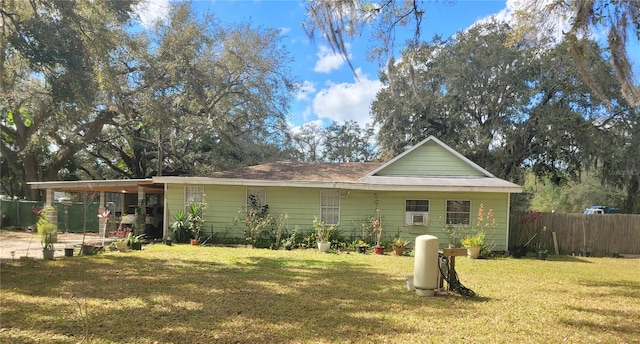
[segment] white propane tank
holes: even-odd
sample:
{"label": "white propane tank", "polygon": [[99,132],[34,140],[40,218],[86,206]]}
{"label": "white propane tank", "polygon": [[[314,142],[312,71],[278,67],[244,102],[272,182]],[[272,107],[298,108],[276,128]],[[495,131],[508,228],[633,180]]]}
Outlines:
{"label": "white propane tank", "polygon": [[430,235],[421,235],[415,238],[414,285],[416,293],[421,296],[433,296],[438,286],[438,259],[439,241],[437,237]]}

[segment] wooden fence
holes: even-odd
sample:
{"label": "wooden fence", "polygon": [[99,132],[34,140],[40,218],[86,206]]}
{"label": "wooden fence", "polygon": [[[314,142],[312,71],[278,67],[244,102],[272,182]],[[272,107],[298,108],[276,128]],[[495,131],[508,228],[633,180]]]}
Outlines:
{"label": "wooden fence", "polygon": [[587,215],[581,214],[519,212],[511,212],[510,217],[509,247],[521,246],[530,241],[527,247],[534,249],[540,247],[548,249],[550,253],[554,253],[553,232],[555,233],[560,254],[574,254],[578,255],[585,251],[590,253],[594,256],[611,256],[617,254],[640,254],[640,215],[626,214]]}

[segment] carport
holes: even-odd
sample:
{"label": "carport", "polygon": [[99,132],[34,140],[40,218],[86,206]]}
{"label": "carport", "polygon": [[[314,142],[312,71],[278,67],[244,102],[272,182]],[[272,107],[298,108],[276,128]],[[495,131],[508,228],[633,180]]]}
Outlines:
{"label": "carport", "polygon": [[[31,182],[27,183],[34,189],[45,190],[45,205],[53,205],[55,198],[55,192],[84,193],[95,193],[99,195],[99,209],[105,209],[105,193],[116,193],[124,195],[123,201],[135,199],[135,204],[137,204],[138,200],[145,199],[147,195],[158,195],[165,210],[166,208],[164,194],[164,184],[160,183],[154,183],[152,179],[124,179],[122,180],[92,180],[70,181]],[[162,230],[163,236],[166,236],[168,222],[166,212],[162,213]],[[99,222],[99,235],[105,235],[104,219],[100,217]],[[127,204],[124,203],[125,209]]]}

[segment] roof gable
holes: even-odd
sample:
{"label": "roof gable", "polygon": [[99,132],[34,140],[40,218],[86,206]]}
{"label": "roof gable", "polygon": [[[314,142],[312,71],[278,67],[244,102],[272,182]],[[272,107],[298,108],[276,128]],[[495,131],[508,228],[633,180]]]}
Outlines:
{"label": "roof gable", "polygon": [[403,176],[426,177],[494,177],[493,175],[442,142],[433,136],[429,137],[386,163],[370,173],[369,176]]}

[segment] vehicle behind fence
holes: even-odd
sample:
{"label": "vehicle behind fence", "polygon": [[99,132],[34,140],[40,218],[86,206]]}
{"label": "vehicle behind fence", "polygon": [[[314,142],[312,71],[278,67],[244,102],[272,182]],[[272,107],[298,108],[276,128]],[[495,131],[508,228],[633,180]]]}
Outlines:
{"label": "vehicle behind fence", "polygon": [[554,252],[553,232],[555,232],[556,239],[560,254],[573,254],[577,255],[588,253],[594,256],[614,256],[618,254],[640,254],[640,215],[630,214],[609,214],[591,215],[568,213],[563,213],[513,212],[510,215],[509,240],[509,249],[527,244],[529,250],[542,249],[547,249],[550,253]]}
{"label": "vehicle behind fence", "polygon": [[[32,210],[32,206],[39,209],[44,206],[44,202],[19,200],[0,200],[0,215],[2,220],[1,224],[3,228],[17,227],[26,228],[31,227],[35,229],[36,217]],[[82,234],[85,222],[85,205],[81,202],[75,202],[68,206],[58,202],[54,202],[53,206],[57,209],[57,225],[59,231],[67,231]],[[99,220],[97,216],[98,212],[98,202],[92,202],[86,206],[86,224],[87,232],[98,232],[98,226]]]}

